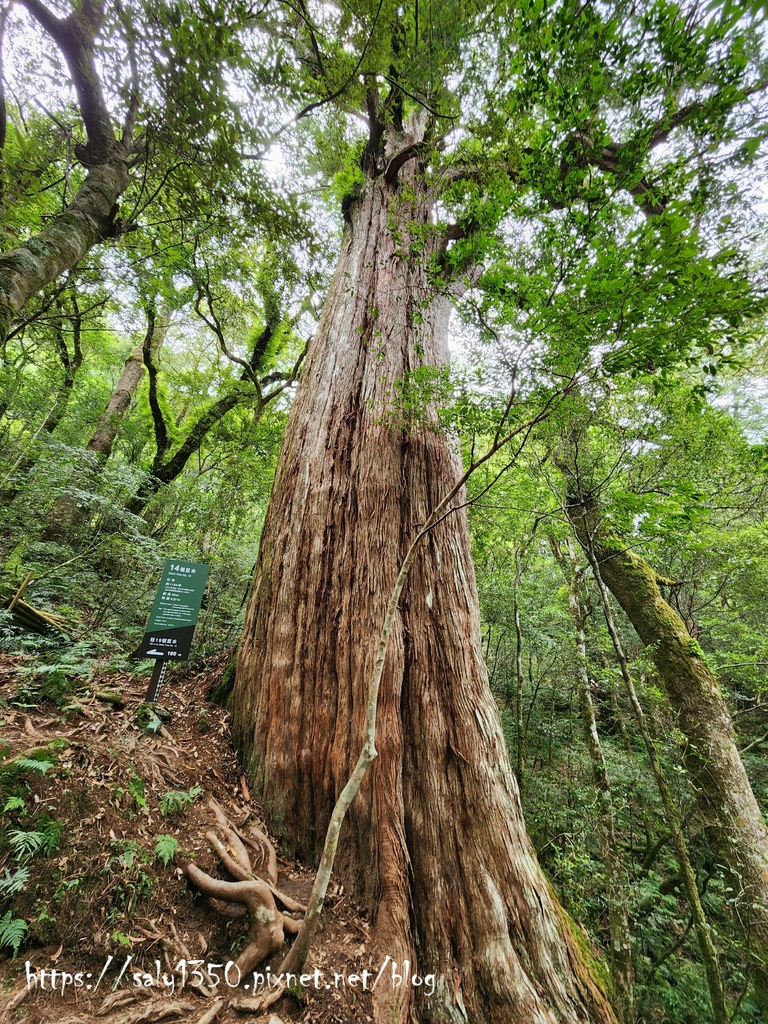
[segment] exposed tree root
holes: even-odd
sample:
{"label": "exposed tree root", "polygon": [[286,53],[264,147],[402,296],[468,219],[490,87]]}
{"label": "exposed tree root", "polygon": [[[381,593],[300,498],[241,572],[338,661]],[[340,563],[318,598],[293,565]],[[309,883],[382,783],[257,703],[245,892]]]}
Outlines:
{"label": "exposed tree root", "polygon": [[283,918],[277,908],[267,884],[260,880],[228,882],[212,878],[190,863],[186,869],[187,876],[205,894],[227,902],[243,904],[248,911],[250,922],[247,945],[235,962],[242,975],[247,974],[264,959],[282,947],[284,939]]}
{"label": "exposed tree root", "polygon": [[218,998],[210,1008],[201,1016],[197,1022],[197,1024],[211,1024],[215,1019],[225,1004],[225,1000],[222,998]]}
{"label": "exposed tree root", "polygon": [[189,1014],[197,1009],[195,1004],[189,1002],[169,999],[162,997],[153,999],[140,1007],[132,1006],[111,1015],[107,1018],[109,1024],[141,1024],[141,1022],[155,1022],[171,1018],[181,1017],[187,1019]]}
{"label": "exposed tree root", "polygon": [[105,998],[96,1013],[96,1017],[104,1017],[116,1010],[121,1009],[128,1005],[136,1002],[140,994],[144,994],[144,989],[138,989],[134,991],[130,990],[122,990],[112,993]]}
{"label": "exposed tree root", "polygon": [[[104,1020],[105,1024],[150,1024],[171,1018],[180,1018],[189,1019],[188,1015],[196,1009],[194,1003],[178,1000],[171,1000],[165,997],[159,998],[149,998],[147,993],[138,990],[117,992],[107,996],[95,1014],[96,1019]],[[63,1017],[59,1024],[84,1024],[93,1019],[90,1015],[86,1017],[76,1016]],[[210,1016],[209,1021],[215,1019]]]}
{"label": "exposed tree root", "polygon": [[263,1011],[278,1001],[284,994],[286,987],[282,982],[270,991],[262,996],[254,997],[240,997],[231,1001],[230,1006],[240,1013],[247,1013]]}
{"label": "exposed tree root", "polygon": [[[212,797],[209,802],[223,840],[213,830],[205,834],[207,840],[235,882],[213,878],[190,862],[185,869],[186,875],[211,901],[217,910],[228,915],[246,914],[250,923],[246,947],[235,962],[244,980],[262,961],[282,948],[286,934],[298,934],[302,923],[287,916],[278,909],[276,899],[287,909],[305,911],[303,905],[277,890],[277,860],[274,848],[266,836],[251,826],[253,838],[233,826],[220,806]],[[281,998],[286,987],[283,983],[258,997],[235,996],[232,1000],[217,994],[215,982],[200,964],[195,973],[202,974],[203,982],[186,982],[208,1005],[154,996],[144,989],[121,990],[106,997],[94,1016],[108,1024],[152,1024],[163,1020],[180,1018],[193,1024],[212,1024],[227,1006],[244,1013],[266,1009]],[[135,925],[135,931],[146,939],[160,944],[168,973],[173,973],[173,963],[181,959],[196,960],[173,922],[169,922],[170,936],[158,931],[156,921],[150,921],[151,929]],[[15,992],[0,1013],[0,1024],[10,1024],[12,1012],[29,994],[25,984]],[[249,847],[260,853],[260,863],[269,880],[256,876],[248,852]],[[59,1024],[85,1024],[85,1019],[76,1016],[62,1019]],[[279,1022],[279,1018],[273,1015],[269,1021]]]}
{"label": "exposed tree root", "polygon": [[13,1019],[12,1015],[14,1010],[24,1002],[30,992],[25,981],[22,985],[17,988],[9,997],[4,1007],[0,1011],[0,1024],[5,1024]]}
{"label": "exposed tree root", "polygon": [[[222,911],[229,916],[235,912],[235,907],[243,907],[248,915],[250,924],[246,946],[236,961],[241,976],[245,976],[264,960],[282,947],[286,932],[297,935],[301,923],[284,915],[277,907],[275,897],[289,910],[305,909],[277,890],[277,862],[275,850],[268,838],[258,830],[252,829],[254,838],[250,840],[232,825],[220,805],[211,796],[207,804],[214,815],[225,842],[213,831],[206,832],[206,839],[235,882],[214,879],[191,862],[184,868],[188,878],[207,896],[229,907]],[[258,877],[253,868],[246,843],[260,853],[260,863],[269,880]],[[184,945],[175,937],[182,950]]]}
{"label": "exposed tree root", "polygon": [[[254,826],[250,826],[250,836],[245,834],[230,822],[218,802],[211,796],[208,801],[207,805],[214,814],[219,825],[225,833],[238,853],[238,858],[244,863],[252,864],[251,859],[245,849],[244,844],[250,847],[257,855],[255,871],[273,887],[277,885],[278,875],[276,850],[266,835]],[[297,906],[287,909],[301,909]]]}

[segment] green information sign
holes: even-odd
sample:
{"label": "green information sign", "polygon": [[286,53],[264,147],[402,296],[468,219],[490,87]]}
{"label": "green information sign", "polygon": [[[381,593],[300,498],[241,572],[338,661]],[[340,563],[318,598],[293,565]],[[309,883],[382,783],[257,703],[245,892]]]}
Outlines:
{"label": "green information sign", "polygon": [[160,581],[142,643],[134,656],[184,660],[188,657],[195,628],[209,572],[209,565],[168,559]]}

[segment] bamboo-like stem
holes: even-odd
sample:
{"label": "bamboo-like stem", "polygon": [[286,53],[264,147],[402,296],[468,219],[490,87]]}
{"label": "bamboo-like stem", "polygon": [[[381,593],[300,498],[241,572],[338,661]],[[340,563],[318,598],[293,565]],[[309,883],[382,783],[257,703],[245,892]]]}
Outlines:
{"label": "bamboo-like stem", "polygon": [[30,570],[25,577],[8,606],[8,611],[12,611],[18,602],[27,586],[33,576],[33,571]]}

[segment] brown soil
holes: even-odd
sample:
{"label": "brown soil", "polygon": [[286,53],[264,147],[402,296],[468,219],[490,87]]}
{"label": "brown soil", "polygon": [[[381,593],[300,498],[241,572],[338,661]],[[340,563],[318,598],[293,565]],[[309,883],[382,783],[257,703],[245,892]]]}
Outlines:
{"label": "brown soil", "polygon": [[[190,859],[211,875],[228,878],[204,837],[217,826],[206,799],[214,796],[232,822],[246,831],[251,822],[266,832],[232,748],[228,713],[206,700],[229,658],[171,669],[158,700],[171,714],[158,733],[144,732],[135,718],[149,679],[125,674],[102,675],[68,697],[69,709],[51,704],[19,707],[20,658],[0,657],[0,882],[22,867],[30,870],[23,890],[10,896],[0,891],[0,919],[9,912],[29,925],[26,940],[15,958],[6,947],[0,951],[0,1020],[66,1024],[97,1019],[122,1024],[163,1019],[199,1021],[214,1004],[189,986],[181,988],[182,960],[202,959],[205,965],[234,961],[243,945],[248,922],[223,916],[190,885],[182,869]],[[344,890],[332,885],[326,905],[324,931],[316,937],[305,973],[312,976],[263,1013],[237,1013],[231,1003],[242,995],[254,995],[254,984],[244,977],[238,990],[232,968],[215,993],[225,999],[215,1021],[301,1021],[310,1024],[346,1024],[371,1020],[370,995],[353,976],[369,970],[374,978],[380,966],[369,940],[369,928]],[[279,859],[279,889],[303,903],[311,890],[312,874],[300,865]],[[41,832],[54,848],[19,858],[18,847],[20,833]],[[159,836],[173,837],[178,846],[166,868],[155,852]],[[9,764],[20,756],[53,762],[45,771]],[[13,995],[27,989],[27,964],[39,983],[12,1009]],[[120,709],[96,697],[106,689],[123,695]],[[267,962],[273,972],[278,969],[287,946]],[[62,995],[63,975],[73,976]],[[134,975],[146,975],[137,986]],[[44,970],[45,992],[39,985]]]}

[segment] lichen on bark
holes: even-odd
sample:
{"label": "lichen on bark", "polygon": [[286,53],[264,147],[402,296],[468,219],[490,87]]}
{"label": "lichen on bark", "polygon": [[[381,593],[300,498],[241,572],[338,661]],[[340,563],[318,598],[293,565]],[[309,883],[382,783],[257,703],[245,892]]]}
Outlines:
{"label": "lichen on bark", "polygon": [[15,248],[0,255],[0,343],[6,338],[14,319],[34,294],[74,267],[93,245],[113,233],[118,201],[129,182],[126,153],[123,147],[115,146],[108,163],[89,168],[87,175],[68,208],[53,219],[41,232]]}
{"label": "lichen on bark", "polygon": [[[605,528],[596,498],[575,491],[567,498],[566,511],[581,544],[598,561],[600,574],[648,649],[686,740],[685,762],[695,789],[701,817],[713,844],[732,874],[738,896],[737,909],[745,928],[751,956],[750,964],[757,998],[763,1012],[768,1015],[768,830],[740,756],[731,716],[718,683],[675,609],[664,599],[656,572],[643,558]],[[565,464],[561,463],[571,484],[575,479]]]}

